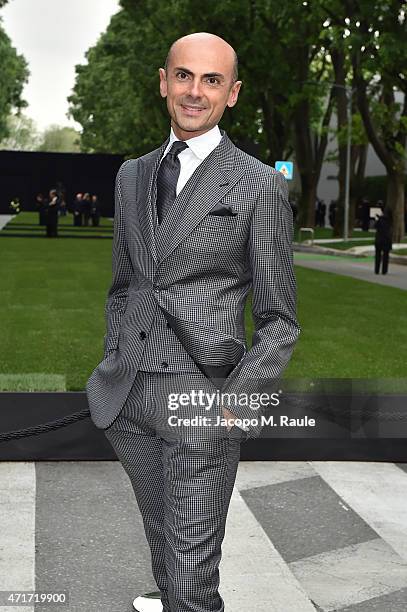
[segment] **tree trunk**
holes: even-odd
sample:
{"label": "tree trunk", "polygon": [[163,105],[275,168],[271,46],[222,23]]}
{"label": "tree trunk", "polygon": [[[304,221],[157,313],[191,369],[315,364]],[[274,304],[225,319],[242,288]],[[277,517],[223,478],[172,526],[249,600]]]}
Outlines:
{"label": "tree trunk", "polygon": [[356,206],[360,199],[364,197],[363,186],[365,176],[368,148],[368,143],[362,143],[364,144],[354,145],[353,150],[355,156],[355,160],[352,153],[351,176],[351,188],[350,215],[351,221],[349,231],[350,236],[355,224],[356,210]]}
{"label": "tree trunk", "polygon": [[[334,87],[334,95],[336,100],[337,116],[337,131],[342,133],[347,124],[347,93],[345,89],[346,80],[345,59],[344,49],[334,48],[331,51],[331,57],[334,68],[336,89]],[[346,174],[347,146],[346,141],[338,142],[338,159],[339,163],[338,174],[338,181],[339,191],[337,203],[337,211],[333,233],[334,237],[343,236],[344,208],[346,185]]]}
{"label": "tree trunk", "polygon": [[401,172],[395,172],[393,173],[388,173],[387,191],[386,204],[391,208],[393,215],[393,243],[400,243],[404,236],[404,212],[405,190],[405,174]]}
{"label": "tree trunk", "polygon": [[299,205],[298,221],[300,226],[313,227],[315,226],[315,205],[317,193],[317,188],[319,175],[317,176],[307,173],[300,173],[301,185],[301,195]]}

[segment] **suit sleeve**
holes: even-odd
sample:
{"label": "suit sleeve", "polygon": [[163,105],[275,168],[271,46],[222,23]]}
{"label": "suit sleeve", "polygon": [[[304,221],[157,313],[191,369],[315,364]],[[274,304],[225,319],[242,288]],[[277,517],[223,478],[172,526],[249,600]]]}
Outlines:
{"label": "suit sleeve", "polygon": [[106,334],[104,338],[104,357],[117,348],[118,344],[118,340],[122,317],[125,310],[128,298],[128,290],[133,273],[133,269],[130,257],[125,234],[123,204],[121,182],[121,177],[123,169],[130,160],[127,160],[120,168],[116,177],[115,188],[115,204],[114,227],[112,253],[112,279],[105,304]]}
{"label": "suit sleeve", "polygon": [[[252,310],[255,328],[252,346],[232,372],[226,382],[226,393],[242,393],[246,394],[257,391],[260,385],[280,378],[288,363],[301,330],[297,320],[296,309],[296,281],[294,273],[292,248],[293,232],[293,214],[288,198],[288,189],[286,180],[280,172],[271,172],[258,197],[253,214],[248,245],[248,258],[252,279]],[[243,410],[238,407],[235,412],[238,416],[251,418],[255,415],[251,409]]]}

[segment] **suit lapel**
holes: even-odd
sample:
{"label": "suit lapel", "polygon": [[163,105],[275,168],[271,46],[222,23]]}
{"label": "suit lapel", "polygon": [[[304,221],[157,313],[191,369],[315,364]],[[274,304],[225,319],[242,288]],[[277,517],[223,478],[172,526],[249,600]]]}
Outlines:
{"label": "suit lapel", "polygon": [[227,136],[226,132],[222,130],[222,138],[219,144],[196,169],[174,201],[163,222],[157,229],[155,237],[158,261],[162,261],[187,237],[206,215],[209,211],[236,183],[240,179],[244,172],[243,168],[235,169],[234,160],[236,147]]}
{"label": "suit lapel", "polygon": [[139,217],[139,221],[145,242],[155,261],[157,262],[157,254],[155,241],[156,213],[156,175],[161,157],[169,141],[168,137],[165,142],[157,149],[151,153],[148,160],[143,160],[140,175],[138,189],[138,205],[140,213]]}

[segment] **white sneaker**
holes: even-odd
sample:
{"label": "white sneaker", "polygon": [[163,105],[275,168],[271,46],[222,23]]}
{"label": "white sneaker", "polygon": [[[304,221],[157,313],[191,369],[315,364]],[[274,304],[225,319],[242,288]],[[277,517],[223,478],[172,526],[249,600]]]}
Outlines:
{"label": "white sneaker", "polygon": [[134,599],[133,603],[133,607],[136,612],[162,612],[163,608],[161,601],[161,592],[153,592],[151,593],[147,593],[138,597]]}

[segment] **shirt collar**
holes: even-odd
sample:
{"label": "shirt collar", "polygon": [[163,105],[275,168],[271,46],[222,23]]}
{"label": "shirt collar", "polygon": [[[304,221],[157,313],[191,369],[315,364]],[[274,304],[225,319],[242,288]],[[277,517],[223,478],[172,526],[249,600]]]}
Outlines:
{"label": "shirt collar", "polygon": [[[219,143],[222,138],[222,135],[217,124],[213,128],[201,135],[189,139],[185,141],[193,153],[201,160],[205,159]],[[174,141],[179,140],[175,135],[172,126],[171,128],[169,142],[164,152],[164,157],[170,149]]]}

